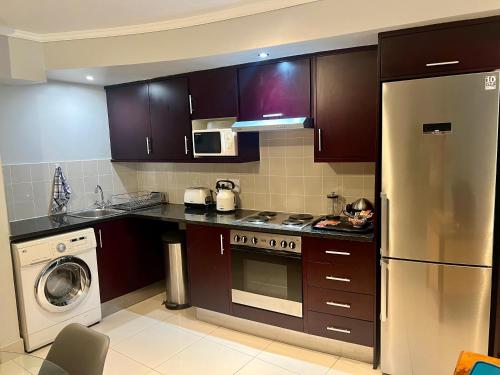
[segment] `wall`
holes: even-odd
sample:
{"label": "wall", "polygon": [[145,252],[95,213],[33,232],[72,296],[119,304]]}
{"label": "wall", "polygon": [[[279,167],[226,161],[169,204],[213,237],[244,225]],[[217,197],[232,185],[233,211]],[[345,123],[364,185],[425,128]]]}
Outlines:
{"label": "wall", "polygon": [[0,266],[0,319],[2,326],[0,330],[0,350],[22,350],[22,342],[19,333],[13,277],[11,255],[9,249],[9,226],[8,226],[2,175],[0,173]]}
{"label": "wall", "polygon": [[373,202],[375,189],[375,163],[313,163],[313,132],[309,128],[304,130],[284,131],[261,133],[261,162],[238,164],[205,164],[141,163],[138,167],[139,189],[168,192],[170,201],[174,203],[183,203],[184,188],[191,186],[205,186],[213,188],[217,178],[239,178],[241,186],[241,207],[251,209],[287,211],[292,212],[307,212],[315,214],[329,213],[331,209],[331,200],[326,198],[327,194],[333,191],[343,196],[347,203],[361,197],[366,197]]}
{"label": "wall", "polygon": [[0,85],[0,151],[5,164],[35,163],[74,160],[101,159],[110,159],[109,135],[105,94],[103,87],[64,83],[52,81],[46,84],[42,84],[18,86]]}

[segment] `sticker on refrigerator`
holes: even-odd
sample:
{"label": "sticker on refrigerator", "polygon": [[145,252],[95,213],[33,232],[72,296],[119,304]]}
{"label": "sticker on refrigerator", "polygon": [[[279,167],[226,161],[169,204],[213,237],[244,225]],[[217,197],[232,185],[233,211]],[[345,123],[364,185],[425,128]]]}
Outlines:
{"label": "sticker on refrigerator", "polygon": [[495,75],[490,75],[485,77],[485,90],[495,90],[497,86],[497,79]]}

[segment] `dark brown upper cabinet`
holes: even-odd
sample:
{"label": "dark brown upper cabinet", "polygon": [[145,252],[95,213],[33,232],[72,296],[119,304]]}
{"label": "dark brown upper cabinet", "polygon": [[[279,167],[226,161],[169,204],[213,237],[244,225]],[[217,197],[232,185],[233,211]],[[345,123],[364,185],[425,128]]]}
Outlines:
{"label": "dark brown upper cabinet", "polygon": [[223,69],[218,69],[189,73],[189,85],[191,105],[191,119],[206,119],[232,117],[237,117],[238,111],[238,96],[237,73],[236,68],[227,68]]}
{"label": "dark brown upper cabinet", "polygon": [[379,34],[380,58],[380,71],[381,79],[385,81],[441,75],[466,73],[493,70],[500,67],[500,16],[484,18],[433,25],[389,32]]}
{"label": "dark brown upper cabinet", "polygon": [[264,64],[249,65],[238,70],[239,98],[239,121],[293,117],[310,117],[311,113],[311,62],[309,58],[300,59]]}
{"label": "dark brown upper cabinet", "polygon": [[156,81],[149,83],[150,108],[151,124],[151,135],[150,154],[152,160],[171,161],[186,161],[192,159],[191,124],[189,112],[188,81],[186,77],[174,78]]}
{"label": "dark brown upper cabinet", "polygon": [[377,79],[377,46],[371,46],[337,51],[315,57],[315,140],[314,161],[319,162],[366,162],[375,161],[378,86]]}
{"label": "dark brown upper cabinet", "polygon": [[148,143],[151,137],[148,85],[147,83],[137,83],[128,85],[107,87],[106,90],[110,136],[111,151],[113,160],[133,161],[138,160],[147,160],[151,158],[148,152]]}

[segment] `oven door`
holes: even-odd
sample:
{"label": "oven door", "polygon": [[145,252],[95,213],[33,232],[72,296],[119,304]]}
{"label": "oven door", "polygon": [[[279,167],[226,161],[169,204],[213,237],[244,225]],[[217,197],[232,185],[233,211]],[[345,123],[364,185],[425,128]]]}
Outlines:
{"label": "oven door", "polygon": [[301,254],[288,252],[250,248],[242,246],[232,246],[232,303],[244,305],[302,318],[302,277]]}

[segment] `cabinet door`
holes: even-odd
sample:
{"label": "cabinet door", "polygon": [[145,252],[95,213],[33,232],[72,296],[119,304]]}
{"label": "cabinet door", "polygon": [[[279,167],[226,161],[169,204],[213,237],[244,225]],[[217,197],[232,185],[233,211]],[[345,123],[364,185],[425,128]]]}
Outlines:
{"label": "cabinet door", "polygon": [[409,78],[483,71],[493,70],[500,67],[500,17],[492,17],[491,18],[443,24],[385,33],[380,34],[380,49],[381,53],[380,66],[382,80]]}
{"label": "cabinet door", "polygon": [[131,84],[133,85],[108,87],[106,90],[110,136],[111,151],[113,160],[145,160],[149,159],[147,147],[147,138],[151,136],[148,88],[146,83]]}
{"label": "cabinet door", "polygon": [[189,84],[191,99],[191,119],[208,119],[212,118],[237,117],[237,72],[233,67],[228,69],[220,69],[196,72],[189,74]]}
{"label": "cabinet door", "polygon": [[152,82],[149,85],[152,138],[152,160],[174,161],[191,160],[191,125],[189,111],[188,82],[186,77],[181,77]]}
{"label": "cabinet door", "polygon": [[193,306],[228,314],[230,313],[230,303],[231,299],[230,294],[231,289],[230,274],[230,251],[229,230],[215,227],[192,225],[187,225],[187,244],[191,300]]}
{"label": "cabinet door", "polygon": [[309,117],[311,113],[311,104],[310,59],[303,59],[260,65],[253,65],[238,70],[239,94],[239,120],[255,120],[292,117]]}
{"label": "cabinet door", "polygon": [[377,110],[377,47],[370,47],[345,51],[316,57],[316,103],[315,126],[315,161],[322,162],[360,162],[375,161]]}

